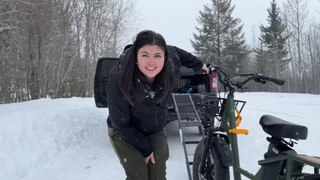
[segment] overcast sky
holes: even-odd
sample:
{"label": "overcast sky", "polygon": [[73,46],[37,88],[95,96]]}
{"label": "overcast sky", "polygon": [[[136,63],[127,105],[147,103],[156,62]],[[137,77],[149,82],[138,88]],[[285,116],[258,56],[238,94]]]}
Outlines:
{"label": "overcast sky", "polygon": [[[197,32],[194,27],[199,25],[196,20],[199,15],[199,11],[203,9],[203,5],[212,2],[209,0],[136,0],[137,5],[136,12],[137,10],[138,23],[130,38],[132,37],[141,30],[150,29],[160,33],[164,36],[168,44],[175,45],[189,51],[194,51],[189,40],[193,38],[192,33]],[[240,18],[244,26],[244,31],[246,35],[247,43],[252,44],[254,37],[259,35],[258,25],[265,24],[267,16],[267,8],[269,8],[271,0],[233,0],[232,3],[236,5],[233,15],[235,17]],[[320,2],[317,0],[309,0],[310,7],[320,7]],[[282,2],[286,0],[277,0],[279,6],[282,6]],[[320,15],[312,12],[311,15]]]}

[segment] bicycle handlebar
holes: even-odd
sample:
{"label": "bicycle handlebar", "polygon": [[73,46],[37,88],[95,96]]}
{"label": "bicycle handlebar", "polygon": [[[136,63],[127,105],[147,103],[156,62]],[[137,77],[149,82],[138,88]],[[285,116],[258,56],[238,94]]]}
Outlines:
{"label": "bicycle handlebar", "polygon": [[[278,85],[282,85],[286,82],[285,81],[280,79],[269,77],[263,74],[255,73],[257,74],[229,74],[224,71],[223,71],[221,67],[208,65],[209,70],[210,72],[209,73],[211,74],[215,72],[218,73],[218,78],[221,83],[226,86],[230,88],[230,89],[234,89],[235,87],[240,88],[242,88],[243,85],[252,80],[259,83],[265,84],[267,81],[272,82]],[[235,82],[235,81],[231,79],[235,77],[247,77],[246,79],[241,82]]]}
{"label": "bicycle handlebar", "polygon": [[267,81],[273,82],[274,83],[278,85],[282,85],[286,82],[283,80],[269,77],[265,77]]}

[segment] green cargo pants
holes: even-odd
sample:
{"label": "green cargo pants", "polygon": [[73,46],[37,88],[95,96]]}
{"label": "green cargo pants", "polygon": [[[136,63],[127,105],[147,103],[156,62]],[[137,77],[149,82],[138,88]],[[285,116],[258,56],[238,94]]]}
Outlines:
{"label": "green cargo pants", "polygon": [[166,162],[169,156],[169,153],[167,139],[164,129],[150,136],[151,143],[154,151],[153,151],[156,163],[152,165],[151,160],[146,166],[143,155],[135,148],[131,145],[125,142],[113,129],[109,128],[108,130],[108,134],[113,147],[125,171],[127,177],[126,180],[166,180]]}

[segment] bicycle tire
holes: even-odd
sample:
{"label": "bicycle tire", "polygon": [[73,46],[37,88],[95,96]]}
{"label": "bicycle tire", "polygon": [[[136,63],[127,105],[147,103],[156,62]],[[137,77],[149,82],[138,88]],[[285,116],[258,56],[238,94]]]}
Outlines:
{"label": "bicycle tire", "polygon": [[205,138],[203,138],[199,143],[196,148],[193,160],[193,180],[229,180],[230,176],[229,167],[223,167],[222,162],[218,152],[214,147],[215,146],[211,146],[206,156],[205,174],[200,174],[200,166],[202,157],[204,153],[205,142]]}

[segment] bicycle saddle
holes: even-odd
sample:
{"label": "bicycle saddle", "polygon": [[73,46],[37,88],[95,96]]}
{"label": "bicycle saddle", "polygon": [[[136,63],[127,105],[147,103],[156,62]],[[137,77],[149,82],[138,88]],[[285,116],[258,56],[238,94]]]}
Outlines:
{"label": "bicycle saddle", "polygon": [[262,127],[265,132],[273,137],[283,138],[302,139],[306,139],[308,134],[308,128],[304,126],[292,123],[270,115],[263,115],[260,119],[259,123]]}

